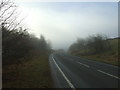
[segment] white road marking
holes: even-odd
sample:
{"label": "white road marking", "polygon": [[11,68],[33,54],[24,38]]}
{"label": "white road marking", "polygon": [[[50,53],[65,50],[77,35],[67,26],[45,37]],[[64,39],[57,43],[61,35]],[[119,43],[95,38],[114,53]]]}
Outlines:
{"label": "white road marking", "polygon": [[112,75],[103,71],[99,70],[96,70],[104,74],[108,75],[117,79],[120,79],[119,77]]}
{"label": "white road marking", "polygon": [[78,62],[76,62],[88,68],[91,66]]}
{"label": "white road marking", "polygon": [[52,58],[53,60],[58,69],[61,73],[64,78],[67,82],[69,86],[75,90],[75,88],[68,78],[67,78],[61,69],[58,65],[53,57]]}

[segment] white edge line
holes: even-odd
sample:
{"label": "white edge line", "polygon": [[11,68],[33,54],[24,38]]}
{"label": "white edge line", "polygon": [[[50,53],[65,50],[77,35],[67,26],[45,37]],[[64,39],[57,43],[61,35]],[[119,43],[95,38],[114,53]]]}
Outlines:
{"label": "white edge line", "polygon": [[68,78],[67,78],[61,69],[58,65],[53,57],[52,58],[55,64],[61,73],[64,78],[67,82],[71,88],[75,88]]}
{"label": "white edge line", "polygon": [[96,70],[104,74],[108,75],[117,79],[120,79],[119,77],[112,75],[103,71],[99,70]]}
{"label": "white edge line", "polygon": [[90,66],[87,65],[79,62],[76,62],[84,66],[89,68]]}

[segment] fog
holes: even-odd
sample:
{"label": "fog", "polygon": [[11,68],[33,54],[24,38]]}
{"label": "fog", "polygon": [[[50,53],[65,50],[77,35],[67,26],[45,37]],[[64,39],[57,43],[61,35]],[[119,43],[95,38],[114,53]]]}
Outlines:
{"label": "fog", "polygon": [[53,49],[60,49],[60,48],[64,49],[68,49],[69,46],[78,38],[85,38],[89,36],[89,35],[100,34],[106,35],[111,38],[117,37],[118,35],[118,9],[117,2],[73,2],[48,2],[17,2],[18,7],[19,5],[19,9],[22,13],[22,14],[27,16],[24,21],[29,32],[34,34],[37,38],[38,36],[39,38],[40,34],[44,35],[47,40],[52,44]]}

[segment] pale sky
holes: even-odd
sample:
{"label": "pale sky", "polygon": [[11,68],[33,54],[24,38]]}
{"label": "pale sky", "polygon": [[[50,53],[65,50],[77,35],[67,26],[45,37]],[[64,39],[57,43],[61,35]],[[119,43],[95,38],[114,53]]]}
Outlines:
{"label": "pale sky", "polygon": [[103,34],[108,36],[109,37],[117,37],[118,35],[118,3],[116,2],[40,2],[37,0],[32,0],[30,1],[26,0],[23,2],[18,1],[17,4],[23,15],[24,16],[26,16],[24,23],[25,23],[27,28],[29,28],[29,32],[34,34],[35,36],[39,37],[41,33],[43,35],[44,35],[47,40],[50,40],[51,43],[53,48],[56,49],[62,48],[65,49],[69,47],[78,37],[80,38],[84,38],[90,35],[97,34]]}

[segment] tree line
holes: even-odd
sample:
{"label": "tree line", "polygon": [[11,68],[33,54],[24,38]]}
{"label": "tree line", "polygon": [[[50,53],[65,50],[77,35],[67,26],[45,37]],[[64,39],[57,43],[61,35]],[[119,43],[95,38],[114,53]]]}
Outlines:
{"label": "tree line", "polygon": [[106,39],[109,39],[105,36],[98,34],[96,35],[92,35],[86,38],[78,38],[76,42],[72,44],[69,48],[69,51],[72,53],[77,53],[83,55],[92,54],[96,54],[101,53],[106,51],[111,50],[111,47],[108,40]]}
{"label": "tree line", "polygon": [[3,27],[2,30],[2,58],[3,66],[9,64],[21,62],[19,61],[24,59],[23,58],[30,56],[34,53],[41,55],[42,53],[42,55],[46,54],[45,55],[50,53],[51,49],[50,44],[48,44],[48,43],[45,39],[43,35],[40,36],[40,39],[35,37],[27,32],[27,31],[21,29],[19,30],[14,30],[14,29],[9,31],[6,27]]}
{"label": "tree line", "polygon": [[16,5],[12,2],[9,0],[2,0],[0,3],[0,28],[1,26],[0,30],[2,31],[2,62],[3,66],[9,65],[15,63],[19,63],[25,60],[26,56],[27,58],[29,57],[33,57],[31,56],[35,54],[42,55],[48,55],[51,51],[51,47],[49,43],[47,41],[43,35],[40,36],[40,38],[37,38],[33,35],[29,33],[28,32],[26,28],[25,30],[21,24],[20,25],[21,21],[17,22],[16,17],[20,17],[18,16],[16,16]]}

